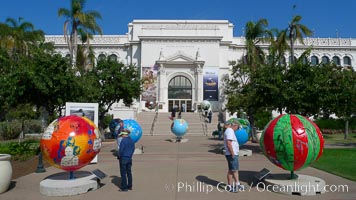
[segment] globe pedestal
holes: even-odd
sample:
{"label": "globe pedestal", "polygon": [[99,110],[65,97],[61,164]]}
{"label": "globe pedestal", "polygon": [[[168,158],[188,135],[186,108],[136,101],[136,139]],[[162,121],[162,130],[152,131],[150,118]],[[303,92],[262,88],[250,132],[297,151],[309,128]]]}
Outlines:
{"label": "globe pedestal", "polygon": [[297,179],[291,179],[291,174],[272,174],[267,176],[264,180],[264,185],[257,185],[259,186],[263,186],[266,191],[268,187],[270,192],[274,192],[284,194],[290,195],[309,196],[313,196],[319,194],[325,194],[325,181],[319,178],[307,175],[297,174]]}
{"label": "globe pedestal", "polygon": [[185,143],[189,141],[189,139],[180,137],[176,137],[168,140],[175,143]]}
{"label": "globe pedestal", "polygon": [[82,194],[92,190],[97,190],[100,186],[100,179],[95,175],[90,172],[84,171],[74,171],[74,179],[69,179],[69,172],[63,172],[51,175],[47,177],[42,181],[40,183],[40,194],[48,196],[70,196]]}
{"label": "globe pedestal", "polygon": [[8,189],[11,182],[12,174],[12,166],[10,161],[11,157],[11,155],[7,154],[0,154],[0,194],[6,192]]}

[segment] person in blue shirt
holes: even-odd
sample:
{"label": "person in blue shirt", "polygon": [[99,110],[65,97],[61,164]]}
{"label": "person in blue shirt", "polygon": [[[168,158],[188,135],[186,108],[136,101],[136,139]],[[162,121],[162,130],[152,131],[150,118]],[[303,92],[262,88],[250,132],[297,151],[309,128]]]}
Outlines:
{"label": "person in blue shirt", "polygon": [[132,166],[132,158],[135,148],[135,144],[132,139],[128,136],[128,132],[122,132],[119,134],[122,138],[119,149],[118,156],[120,166],[121,182],[121,190],[119,191],[125,192],[129,190],[132,190],[132,174],[131,170]]}

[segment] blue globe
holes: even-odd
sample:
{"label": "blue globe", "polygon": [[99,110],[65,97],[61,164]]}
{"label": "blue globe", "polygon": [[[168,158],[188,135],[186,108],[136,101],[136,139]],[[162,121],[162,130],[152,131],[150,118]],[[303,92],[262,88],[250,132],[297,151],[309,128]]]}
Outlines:
{"label": "blue globe", "polygon": [[116,137],[118,135],[116,135],[118,130],[120,127],[120,123],[121,119],[117,118],[115,119],[113,119],[109,124],[109,129],[112,136]]}
{"label": "blue globe", "polygon": [[124,129],[128,129],[130,132],[129,136],[131,137],[131,138],[135,143],[139,141],[142,136],[142,129],[140,125],[134,120],[130,119],[127,119],[123,120],[124,125]]}
{"label": "blue globe", "polygon": [[178,137],[181,137],[186,134],[186,133],[188,129],[188,123],[183,119],[175,119],[172,124],[171,127],[171,129],[172,133]]}
{"label": "blue globe", "polygon": [[239,128],[241,129],[237,129],[235,132],[235,135],[240,146],[241,145],[242,145],[246,143],[249,139],[249,135],[246,130],[247,129]]}
{"label": "blue globe", "polygon": [[231,118],[227,121],[236,121],[240,124],[240,128],[235,131],[235,134],[238,141],[239,145],[243,145],[244,144],[249,140],[251,132],[251,127],[249,121],[247,119],[237,118]]}

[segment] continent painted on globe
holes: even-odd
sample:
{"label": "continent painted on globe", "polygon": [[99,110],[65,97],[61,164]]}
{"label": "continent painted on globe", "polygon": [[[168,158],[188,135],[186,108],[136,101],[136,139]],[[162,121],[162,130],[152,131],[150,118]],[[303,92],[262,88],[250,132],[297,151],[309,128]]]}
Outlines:
{"label": "continent painted on globe", "polygon": [[303,116],[294,114],[284,114],[286,115],[281,115],[270,121],[263,131],[260,142],[261,148],[264,154],[272,163],[285,170],[294,171],[302,169],[308,166],[313,162],[320,158],[322,154],[324,145],[324,140],[321,131],[314,122]]}
{"label": "continent painted on globe", "polygon": [[130,131],[129,137],[135,142],[135,143],[139,141],[142,136],[142,129],[140,125],[139,125],[137,121],[130,119],[125,119],[124,121],[123,119],[124,129],[126,129]]}
{"label": "continent painted on globe", "polygon": [[62,117],[53,121],[45,130],[42,136],[40,145],[43,156],[46,161],[53,166],[68,171],[74,171],[88,164],[100,152],[101,146],[101,139],[99,130],[92,121],[85,117],[81,117],[73,115]]}

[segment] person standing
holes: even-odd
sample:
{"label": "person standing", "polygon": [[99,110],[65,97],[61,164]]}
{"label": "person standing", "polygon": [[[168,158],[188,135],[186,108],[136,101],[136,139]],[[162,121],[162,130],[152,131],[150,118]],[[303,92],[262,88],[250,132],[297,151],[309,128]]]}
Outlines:
{"label": "person standing", "polygon": [[122,132],[119,134],[122,138],[122,140],[120,144],[118,155],[119,163],[120,167],[121,183],[120,191],[125,192],[129,191],[127,190],[132,190],[132,170],[131,172],[132,164],[132,157],[135,149],[135,145],[132,139],[128,136],[128,132]]}
{"label": "person standing", "polygon": [[224,140],[225,156],[228,164],[227,181],[231,192],[235,192],[239,191],[244,190],[244,186],[240,184],[239,179],[239,173],[238,175],[239,165],[238,155],[239,151],[239,145],[236,137],[235,132],[239,127],[239,122],[235,119],[229,119],[225,124],[226,129],[224,133]]}
{"label": "person standing", "polygon": [[210,110],[208,114],[208,119],[209,123],[211,123],[212,117],[212,111]]}
{"label": "person standing", "polygon": [[175,104],[172,109],[171,116],[171,118],[169,119],[174,120],[176,116],[176,108],[177,108]]}

